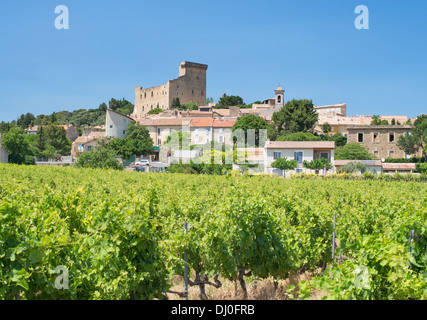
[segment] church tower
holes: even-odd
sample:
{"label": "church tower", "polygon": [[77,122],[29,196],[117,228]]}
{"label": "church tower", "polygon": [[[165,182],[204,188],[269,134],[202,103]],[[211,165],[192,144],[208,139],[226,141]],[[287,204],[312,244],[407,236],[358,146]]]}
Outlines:
{"label": "church tower", "polygon": [[279,86],[275,91],[275,107],[276,109],[280,109],[283,108],[284,104],[284,93],[285,91]]}

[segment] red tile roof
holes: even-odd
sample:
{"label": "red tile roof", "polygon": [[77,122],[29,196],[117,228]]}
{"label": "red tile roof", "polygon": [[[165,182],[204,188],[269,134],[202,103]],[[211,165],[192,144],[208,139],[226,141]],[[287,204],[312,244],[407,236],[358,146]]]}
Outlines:
{"label": "red tile roof", "polygon": [[236,123],[236,119],[215,119],[213,122],[212,126],[216,128],[231,128]]}
{"label": "red tile roof", "polygon": [[215,121],[211,118],[198,118],[194,119],[193,119],[190,124],[191,127],[212,127],[213,121]]}

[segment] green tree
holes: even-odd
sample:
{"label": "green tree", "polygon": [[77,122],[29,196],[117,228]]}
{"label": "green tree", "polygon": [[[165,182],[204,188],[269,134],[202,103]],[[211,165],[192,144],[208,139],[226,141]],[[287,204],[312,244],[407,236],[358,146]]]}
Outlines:
{"label": "green tree", "polygon": [[[248,142],[248,130],[255,130],[255,146],[262,146],[265,144],[267,136],[263,135],[261,130],[267,129],[267,122],[263,118],[250,114],[241,117],[236,121],[232,128],[232,132],[236,134],[236,138],[240,141],[245,141],[246,146]],[[239,135],[244,133],[244,137]]]}
{"label": "green tree", "polygon": [[277,131],[279,136],[284,133],[288,133],[305,132],[312,131],[314,127],[318,120],[318,114],[314,108],[312,100],[295,100],[288,101],[283,108],[273,114],[272,120],[275,125]]}
{"label": "green tree", "polygon": [[179,109],[181,105],[180,100],[177,96],[176,98],[173,98],[172,102],[171,109]]}
{"label": "green tree", "polygon": [[0,133],[4,133],[3,134],[7,132],[13,127],[16,126],[12,123],[2,121],[0,124]]}
{"label": "green tree", "polygon": [[412,131],[412,133],[417,139],[417,147],[422,149],[425,160],[427,163],[427,149],[426,151],[427,143],[427,115],[423,114],[419,116],[418,116],[414,123],[414,127]]}
{"label": "green tree", "polygon": [[198,110],[199,107],[197,103],[193,102],[191,102],[189,103],[182,104],[178,107],[176,108],[179,110]]}
{"label": "green tree", "polygon": [[108,169],[123,170],[122,166],[116,158],[117,154],[113,150],[107,146],[105,142],[99,141],[97,146],[89,151],[81,153],[78,157],[76,164],[75,162],[75,167],[80,168],[95,168]]}
{"label": "green tree", "polygon": [[24,129],[28,128],[33,122],[36,118],[35,117],[32,113],[27,113],[26,115],[22,114],[18,120],[17,121],[17,125]]}
{"label": "green tree", "polygon": [[400,136],[397,142],[397,146],[407,154],[414,154],[418,151],[419,147],[417,145],[418,139],[416,136],[409,133],[405,133],[405,134]]}
{"label": "green tree", "polygon": [[327,135],[330,131],[331,133],[332,129],[331,125],[327,122],[322,125],[322,130],[325,135]]}
{"label": "green tree", "polygon": [[296,133],[292,133],[285,135],[283,135],[277,138],[277,141],[320,141],[322,140],[321,137],[315,135],[309,132],[298,132]]}
{"label": "green tree", "polygon": [[2,135],[2,145],[9,154],[9,162],[16,164],[26,164],[28,161],[28,156],[32,157],[33,155],[31,151],[30,145],[28,141],[25,136],[26,136],[25,131],[21,128],[15,127],[12,128],[6,133]]}
{"label": "green tree", "polygon": [[373,160],[373,155],[368,152],[366,148],[357,143],[349,143],[342,147],[336,149],[335,155],[335,159],[338,160]]}
{"label": "green tree", "polygon": [[35,154],[39,157],[44,158],[51,158],[55,157],[68,155],[70,154],[72,142],[66,137],[66,132],[63,128],[58,126],[54,124],[50,124],[46,126],[39,126],[37,134],[35,140],[35,146],[39,151]]}
{"label": "green tree", "polygon": [[347,137],[343,136],[340,132],[338,132],[332,137],[333,139],[334,142],[335,140],[335,146],[336,148],[345,146],[347,143]]}
{"label": "green tree", "polygon": [[108,147],[112,150],[118,155],[125,159],[129,159],[134,155],[138,156],[151,154],[154,150],[153,145],[153,141],[148,131],[145,127],[138,124],[131,124],[128,129],[127,138],[123,139],[114,139],[109,142]]}
{"label": "green tree", "polygon": [[156,108],[151,110],[146,114],[158,114],[164,111],[162,110],[164,109],[158,108]]}
{"label": "green tree", "polygon": [[297,165],[298,165],[297,160],[287,160],[287,158],[278,158],[270,165],[274,168],[276,168],[282,170],[284,173],[284,177],[286,177],[286,171],[296,169]]}
{"label": "green tree", "polygon": [[303,161],[303,166],[308,169],[313,170],[315,170],[317,175],[319,170],[322,170],[326,168],[326,170],[331,170],[333,166],[332,165],[328,159],[323,158],[319,158],[311,161]]}
{"label": "green tree", "polygon": [[108,108],[105,102],[104,102],[101,104],[100,105],[98,109],[99,110],[105,112]]}
{"label": "green tree", "polygon": [[406,153],[411,154],[415,153],[421,148],[425,160],[427,163],[427,156],[426,152],[427,142],[427,115],[423,114],[418,116],[413,125],[413,128],[411,132],[401,136],[397,142],[397,146]]}
{"label": "green tree", "polygon": [[206,98],[205,103],[206,107],[207,106],[211,103],[214,103],[214,100],[211,96],[210,98]]}
{"label": "green tree", "polygon": [[352,173],[360,171],[361,173],[365,172],[367,167],[363,164],[359,162],[353,161],[352,161],[343,166],[340,170],[340,172],[348,173]]}
{"label": "green tree", "polygon": [[226,96],[220,98],[218,103],[216,104],[215,108],[227,108],[231,106],[234,106],[243,105],[243,99],[239,96]]}

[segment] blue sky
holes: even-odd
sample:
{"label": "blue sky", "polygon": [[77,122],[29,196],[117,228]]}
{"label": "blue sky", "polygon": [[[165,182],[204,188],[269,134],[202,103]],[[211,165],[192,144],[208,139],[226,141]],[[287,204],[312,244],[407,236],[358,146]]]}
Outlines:
{"label": "blue sky", "polygon": [[[184,60],[208,64],[207,79],[207,95],[217,101],[221,94],[240,95],[247,103],[272,97],[279,82],[285,90],[285,100],[308,98],[318,105],[347,103],[348,115],[406,115],[412,117],[427,112],[424,96],[427,90],[427,1],[361,0],[295,0],[291,1],[215,0],[174,0],[154,1],[132,0],[113,1],[109,0],[45,0],[41,1],[7,0],[0,2],[0,121],[11,121],[28,112],[35,114],[49,114],[55,111],[95,108],[112,98],[123,98],[135,102],[134,86],[149,87],[162,84],[177,77],[179,63]],[[69,7],[70,30],[55,30],[55,8],[58,4]],[[353,24],[357,16],[354,12],[357,5],[366,5],[369,9],[369,30],[357,30]]]}

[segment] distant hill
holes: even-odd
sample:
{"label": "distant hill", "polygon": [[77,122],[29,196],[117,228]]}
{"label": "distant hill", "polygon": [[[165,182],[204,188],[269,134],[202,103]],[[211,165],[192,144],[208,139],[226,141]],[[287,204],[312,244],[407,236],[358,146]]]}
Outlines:
{"label": "distant hill", "polygon": [[[59,125],[73,124],[75,126],[79,129],[90,126],[96,126],[105,124],[106,116],[106,109],[109,108],[125,115],[130,115],[134,109],[134,105],[125,99],[119,100],[112,98],[109,102],[109,107],[106,103],[102,103],[97,109],[80,109],[73,111],[65,111],[55,112],[49,115],[43,115],[43,114],[36,116],[30,113],[24,114],[21,115],[16,122],[17,125],[23,128],[28,128],[29,126],[40,125],[45,125],[51,123],[55,123]],[[5,125],[4,121],[0,126]]]}

